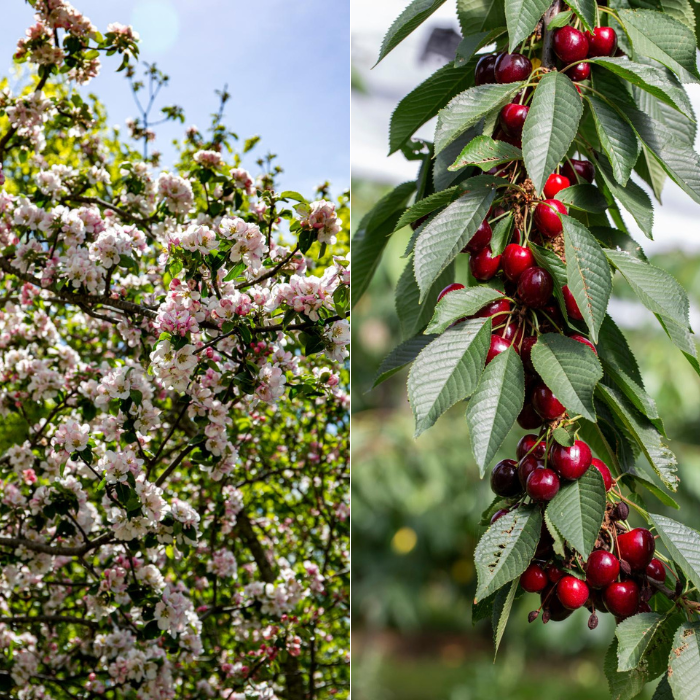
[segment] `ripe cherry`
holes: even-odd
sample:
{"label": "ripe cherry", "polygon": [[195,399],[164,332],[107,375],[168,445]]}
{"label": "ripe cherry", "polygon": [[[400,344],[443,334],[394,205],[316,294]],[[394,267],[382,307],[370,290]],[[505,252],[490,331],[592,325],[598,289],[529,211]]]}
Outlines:
{"label": "ripe cherry", "polygon": [[439,302],[441,300],[449,293],[455,291],[466,288],[462,284],[458,283],[452,283],[447,286],[439,293],[437,301]]}
{"label": "ripe cherry", "polygon": [[551,583],[556,583],[562,579],[565,575],[565,572],[553,565],[547,566],[546,572],[548,579]]}
{"label": "ripe cherry", "polygon": [[652,559],[655,551],[655,540],[653,535],[648,529],[642,528],[636,528],[618,536],[617,539],[618,549],[620,558],[626,561],[634,571],[644,571]]}
{"label": "ripe cherry", "polygon": [[525,369],[531,372],[535,372],[531,357],[532,349],[537,341],[537,336],[525,336],[520,345],[519,353]]}
{"label": "ripe cherry", "polygon": [[613,554],[604,550],[596,550],[589,556],[586,568],[587,581],[593,588],[603,588],[614,582],[618,577],[620,570],[620,562]]}
{"label": "ripe cherry", "polygon": [[663,563],[658,558],[652,558],[652,559],[646,568],[646,574],[649,579],[661,584],[665,583],[666,577],[666,569]]}
{"label": "ripe cherry", "polygon": [[560,403],[553,393],[544,383],[540,383],[533,392],[532,402],[535,409],[540,416],[545,420],[550,421],[562,417],[566,411],[565,407]]}
{"label": "ripe cherry", "polygon": [[578,342],[588,346],[597,356],[598,352],[594,344],[588,339],[581,335],[577,334],[572,334],[570,337]]}
{"label": "ripe cherry", "polygon": [[563,225],[560,216],[568,214],[568,211],[563,203],[555,199],[548,199],[538,204],[535,210],[534,221],[540,233],[548,238],[554,238],[562,233]]}
{"label": "ripe cherry", "polygon": [[525,430],[532,430],[540,427],[544,423],[540,415],[535,411],[534,406],[530,403],[526,403],[520,413],[517,419],[518,425]]}
{"label": "ripe cherry", "polygon": [[613,484],[613,480],[609,469],[606,464],[599,459],[593,457],[591,465],[599,471],[603,479],[605,487],[606,492],[610,491]]}
{"label": "ripe cherry", "polygon": [[523,490],[519,480],[518,468],[518,464],[515,460],[509,459],[504,459],[495,465],[492,471],[490,479],[490,483],[492,491],[503,498],[509,498],[520,494]]}
{"label": "ripe cherry", "polygon": [[596,589],[591,587],[589,601],[591,602],[597,613],[608,613],[607,607],[605,606],[604,599],[604,590]]}
{"label": "ripe cherry", "polygon": [[549,559],[553,553],[553,545],[554,541],[544,522],[542,522],[540,537],[535,553],[535,558],[543,560]]}
{"label": "ripe cherry", "polygon": [[583,316],[575,299],[567,284],[562,289],[567,313],[569,317],[575,320],[583,320]]}
{"label": "ripe cherry", "polygon": [[499,126],[493,136],[494,140],[498,141],[502,141],[510,144],[518,148],[522,148],[522,141],[520,136],[512,136],[506,132]]}
{"label": "ripe cherry", "polygon": [[585,582],[571,575],[566,575],[561,579],[557,585],[557,596],[564,607],[571,610],[578,609],[584,605],[588,599],[589,595],[589,588]]}
{"label": "ripe cherry", "polygon": [[593,164],[589,160],[576,159],[572,158],[563,165],[562,170],[562,174],[566,176],[572,184],[577,184],[580,182],[585,182],[592,183],[595,176],[595,169]]}
{"label": "ripe cherry", "polygon": [[494,317],[494,323],[502,321],[504,316],[511,312],[511,303],[505,299],[500,299],[486,305],[479,311],[475,315],[476,318],[481,318]]}
{"label": "ripe cherry", "polygon": [[501,255],[493,256],[492,252],[490,247],[486,247],[476,254],[471,256],[469,261],[470,269],[474,277],[480,281],[487,281],[493,278],[497,273],[499,269],[501,260]]}
{"label": "ripe cherry", "polygon": [[526,456],[521,459],[518,465],[518,474],[521,485],[525,488],[529,477],[535,470],[544,468],[544,463],[543,459],[537,457],[532,453]]}
{"label": "ripe cherry", "polygon": [[620,582],[615,582],[606,587],[604,591],[603,598],[605,605],[611,614],[621,618],[625,618],[635,614],[638,608],[640,600],[640,589],[637,583],[631,580]]}
{"label": "ripe cherry", "polygon": [[490,225],[486,219],[481,224],[465,247],[462,251],[464,253],[466,252],[474,254],[478,253],[490,244],[492,236],[492,230]]}
{"label": "ripe cherry", "polygon": [[589,57],[610,56],[614,55],[617,49],[617,35],[615,29],[608,27],[598,27],[594,29],[594,33],[586,32],[586,37],[589,43],[589,49],[588,53]]}
{"label": "ripe cherry", "polygon": [[650,606],[647,602],[641,601],[638,607],[637,612],[638,613],[648,613],[652,612],[652,610]]}
{"label": "ripe cherry", "polygon": [[496,356],[509,349],[513,342],[498,335],[492,334],[490,342],[490,346],[486,358],[486,364],[488,365]]}
{"label": "ripe cherry", "polygon": [[520,277],[523,271],[535,265],[535,260],[532,251],[527,247],[512,243],[507,245],[503,253],[502,260],[502,266],[505,276],[511,281],[516,282]]}
{"label": "ripe cherry", "polygon": [[566,71],[566,75],[574,82],[579,82],[587,80],[590,76],[591,72],[591,66],[589,63],[583,62],[574,65]]}
{"label": "ripe cherry", "polygon": [[545,502],[551,500],[559,492],[560,482],[558,475],[552,470],[547,468],[538,468],[533,471],[527,479],[526,488],[527,495],[535,501]]}
{"label": "ripe cherry", "polygon": [[510,512],[510,509],[506,508],[502,509],[500,509],[494,513],[490,520],[490,524],[492,525],[498,520],[509,512]]}
{"label": "ripe cherry", "polygon": [[563,175],[556,173],[554,173],[549,176],[544,188],[544,194],[547,199],[553,199],[558,192],[569,187],[570,183],[569,179]]}
{"label": "ripe cherry", "polygon": [[515,53],[514,54],[502,53],[498,58],[495,64],[495,74],[496,82],[501,83],[510,83],[522,81],[529,77],[532,71],[532,65],[529,59],[523,55]]}
{"label": "ripe cherry", "polygon": [[501,110],[499,117],[499,121],[505,133],[512,137],[521,137],[525,120],[529,111],[529,107],[525,105],[515,103],[511,103],[504,106]]}
{"label": "ripe cherry", "polygon": [[533,562],[528,567],[523,573],[520,578],[520,584],[526,592],[534,593],[542,591],[546,586],[548,581],[545,573],[541,566]]}
{"label": "ripe cherry", "polygon": [[540,595],[543,604],[549,616],[549,620],[554,621],[563,621],[573,614],[573,610],[569,609],[564,606],[556,595],[551,595],[547,596],[549,589],[546,588]]}
{"label": "ripe cherry", "polygon": [[556,30],[554,34],[554,51],[558,58],[568,64],[582,61],[587,57],[589,48],[588,40],[582,32],[570,26],[566,26]]}
{"label": "ripe cherry", "polygon": [[488,84],[496,83],[496,79],[494,69],[499,54],[488,54],[481,57],[476,64],[475,73],[475,85],[478,86]]}
{"label": "ripe cherry", "polygon": [[579,479],[588,469],[591,464],[592,458],[592,454],[588,445],[584,442],[577,439],[572,447],[567,447],[554,443],[550,449],[549,459],[551,467],[563,478],[571,480]]}
{"label": "ripe cherry", "polygon": [[540,441],[537,435],[533,434],[527,434],[521,438],[516,448],[516,455],[519,460],[521,460],[529,453],[538,459],[543,459],[546,452],[546,441]]}
{"label": "ripe cherry", "polygon": [[[498,335],[511,342],[517,352],[519,352],[519,346],[522,341],[524,333],[524,328],[518,326],[515,322],[511,322],[493,330],[494,334]],[[502,319],[493,322],[498,324]]]}
{"label": "ripe cherry", "polygon": [[551,296],[553,289],[553,280],[550,274],[542,268],[533,266],[526,269],[522,272],[518,281],[518,294],[522,302],[527,306],[534,308],[541,307],[545,305]]}

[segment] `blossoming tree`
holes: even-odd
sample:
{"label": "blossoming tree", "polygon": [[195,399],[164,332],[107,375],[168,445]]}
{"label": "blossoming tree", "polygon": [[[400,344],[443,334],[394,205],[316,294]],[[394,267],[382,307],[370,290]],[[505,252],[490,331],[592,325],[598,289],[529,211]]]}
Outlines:
{"label": "blossoming tree", "polygon": [[[180,145],[178,172],[156,172],[157,155],[147,157],[106,128],[103,106],[76,89],[98,75],[101,55],[117,55],[132,78],[138,53],[137,34],[115,23],[102,35],[85,16],[63,0],[35,0],[36,19],[14,56],[32,69],[30,85],[16,93],[0,92],[0,453],[0,696],[24,698],[311,698],[347,696],[348,475],[347,316],[349,273],[346,199],[308,201],[297,192],[276,193],[270,169],[257,179],[242,167],[234,136],[221,125],[221,112],[207,134],[191,127]],[[150,142],[154,135],[143,120],[131,122],[131,134]],[[166,117],[181,117],[176,108],[164,108]]]}

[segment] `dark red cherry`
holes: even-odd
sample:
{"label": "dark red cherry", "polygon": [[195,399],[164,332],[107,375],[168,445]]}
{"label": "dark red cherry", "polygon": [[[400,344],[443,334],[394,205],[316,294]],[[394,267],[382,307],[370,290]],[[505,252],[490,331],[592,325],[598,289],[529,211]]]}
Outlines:
{"label": "dark red cherry", "polygon": [[479,59],[476,65],[475,72],[475,85],[478,86],[488,84],[496,83],[495,71],[494,71],[496,62],[499,54],[486,54]]}
{"label": "dark red cherry", "polygon": [[640,589],[637,583],[633,579],[621,582],[615,582],[606,587],[604,591],[603,598],[605,605],[610,613],[621,618],[626,618],[636,613],[640,602]]}
{"label": "dark red cherry", "polygon": [[578,342],[583,344],[587,346],[597,355],[598,353],[596,348],[594,344],[588,339],[581,335],[577,334],[572,334],[570,337]]}
{"label": "dark red cherry", "polygon": [[505,316],[509,314],[511,310],[511,303],[505,299],[500,300],[500,299],[488,304],[475,314],[475,318],[481,318],[494,317],[494,324],[501,322]]}
{"label": "dark red cherry", "polygon": [[613,554],[604,550],[595,550],[589,557],[586,566],[586,574],[589,585],[595,588],[604,588],[616,580],[620,571],[620,562]]}
{"label": "dark red cherry", "polygon": [[548,583],[547,577],[542,567],[535,563],[531,563],[523,573],[520,578],[520,584],[526,592],[534,593],[542,591]]}
{"label": "dark red cherry", "polygon": [[490,244],[492,236],[492,230],[490,224],[485,219],[462,251],[462,253],[469,253],[476,254],[485,248]]}
{"label": "dark red cherry", "polygon": [[493,136],[494,140],[498,141],[502,141],[514,146],[518,148],[522,148],[522,141],[520,136],[512,136],[506,132],[499,126]]}
{"label": "dark red cherry", "polygon": [[535,559],[545,560],[550,558],[553,553],[553,545],[554,541],[543,520],[541,528],[540,537],[535,553]]}
{"label": "dark red cherry", "polygon": [[584,62],[576,64],[567,70],[565,74],[574,82],[581,82],[586,80],[590,77],[591,71],[591,64]]}
{"label": "dark red cherry", "polygon": [[606,464],[599,459],[593,457],[591,465],[599,471],[603,479],[605,487],[606,492],[610,491],[613,484],[613,480],[609,469]]}
{"label": "dark red cherry", "polygon": [[527,434],[521,438],[516,448],[516,457],[521,461],[526,455],[531,454],[538,459],[543,459],[546,452],[546,441],[540,441],[537,435],[533,434]]}
{"label": "dark red cherry", "polygon": [[605,606],[604,599],[604,590],[592,588],[591,587],[589,601],[594,607],[597,613],[608,613],[607,607]]}
{"label": "dark red cherry", "polygon": [[497,273],[499,269],[501,260],[501,255],[493,256],[492,252],[490,247],[486,247],[476,254],[471,255],[469,262],[470,269],[474,277],[480,281],[487,281],[493,278]]}
{"label": "dark red cherry", "polygon": [[583,606],[589,598],[589,588],[585,582],[571,575],[566,575],[558,582],[556,591],[557,596],[564,607],[571,610],[575,610]]}
{"label": "dark red cherry", "polygon": [[636,528],[625,533],[618,535],[617,540],[618,550],[620,558],[626,561],[634,571],[644,571],[652,559],[655,551],[655,539],[651,532],[645,528]]}
{"label": "dark red cherry", "polygon": [[556,583],[562,579],[565,575],[565,572],[553,565],[547,566],[546,572],[548,579],[551,583]]}
{"label": "dark red cherry", "polygon": [[501,110],[499,117],[499,121],[506,134],[512,137],[520,138],[527,115],[529,111],[529,107],[525,105],[515,103],[511,103],[504,106]]}
{"label": "dark red cherry", "polygon": [[[511,342],[516,352],[519,352],[519,347],[522,341],[524,333],[523,327],[519,327],[513,322],[507,323],[493,330],[494,334],[498,335]],[[494,319],[494,323],[499,323],[503,321],[503,319]]]}
{"label": "dark red cherry", "polygon": [[572,158],[563,165],[562,170],[562,174],[567,177],[572,184],[577,184],[585,182],[592,183],[595,176],[595,167],[590,161],[586,160]]}
{"label": "dark red cherry", "polygon": [[544,188],[544,194],[547,200],[553,199],[560,191],[569,187],[570,186],[570,182],[568,178],[558,173],[554,173],[549,176]]}
{"label": "dark red cherry", "polygon": [[638,607],[637,612],[638,613],[648,613],[652,612],[652,610],[650,606],[647,602],[641,601]]}
{"label": "dark red cherry", "polygon": [[492,525],[498,520],[509,512],[510,512],[510,509],[506,508],[502,509],[500,509],[494,513],[490,520],[490,524]]}
{"label": "dark red cherry", "polygon": [[495,74],[496,82],[501,83],[510,83],[522,81],[528,78],[532,71],[532,65],[529,59],[523,55],[515,53],[513,54],[503,53],[498,58],[495,64]]}
{"label": "dark red cherry", "polygon": [[498,355],[507,350],[512,346],[512,342],[498,335],[493,334],[491,337],[490,346],[486,358],[486,363],[487,365]]}
{"label": "dark red cherry", "polygon": [[660,584],[664,584],[666,579],[666,569],[663,563],[658,558],[652,558],[652,559],[646,568],[646,574],[649,579]]}
{"label": "dark red cherry", "polygon": [[520,277],[523,271],[535,265],[535,260],[532,251],[527,247],[512,243],[505,247],[502,257],[502,266],[505,276],[511,281],[516,282]]}
{"label": "dark red cherry", "polygon": [[554,443],[550,449],[549,458],[550,466],[563,478],[571,480],[579,479],[588,469],[591,464],[592,458],[592,454],[588,445],[584,442],[577,439],[572,447],[567,447]]}
{"label": "dark red cherry", "polygon": [[527,336],[524,337],[520,346],[519,354],[525,368],[530,372],[535,372],[531,357],[532,349],[537,341],[537,336]]}
{"label": "dark red cherry", "polygon": [[540,594],[543,605],[549,616],[549,620],[556,622],[565,620],[566,619],[573,614],[573,610],[566,608],[555,594],[547,595],[550,589],[546,588]]}
{"label": "dark red cherry", "polygon": [[567,313],[569,317],[575,320],[583,320],[583,316],[575,299],[567,284],[562,289]]}
{"label": "dark red cherry", "polygon": [[618,43],[616,31],[612,28],[608,27],[598,27],[594,29],[594,33],[586,31],[586,37],[589,43],[588,55],[590,58],[604,56],[612,56],[616,53]]}
{"label": "dark red cherry", "polygon": [[527,480],[526,487],[526,492],[534,501],[543,502],[550,501],[558,493],[560,485],[560,481],[558,476],[553,470],[546,468],[536,469],[530,474]]}
{"label": "dark red cherry", "polygon": [[537,412],[544,420],[551,421],[561,417],[566,411],[565,407],[559,402],[552,392],[544,383],[540,383],[533,392],[532,402],[534,407]]}
{"label": "dark red cherry", "polygon": [[589,45],[588,40],[582,32],[570,26],[566,26],[555,30],[553,44],[555,54],[564,62],[568,64],[583,61],[588,55]]}
{"label": "dark red cherry", "polygon": [[533,455],[535,454],[530,454],[521,459],[518,465],[518,474],[521,485],[524,489],[526,485],[529,477],[535,470],[544,468],[544,460]]}
{"label": "dark red cherry", "polygon": [[504,459],[495,465],[492,471],[490,479],[491,489],[495,494],[504,498],[509,498],[521,494],[523,490],[519,480],[518,464],[515,460],[509,459]]}
{"label": "dark red cherry", "polygon": [[462,284],[458,283],[452,283],[447,286],[439,293],[437,301],[439,302],[441,300],[449,293],[455,291],[466,288]]}
{"label": "dark red cherry", "polygon": [[554,238],[562,233],[563,225],[560,216],[568,214],[568,211],[563,203],[555,199],[548,199],[538,204],[535,210],[534,221],[540,233],[548,238]]}
{"label": "dark red cherry", "polygon": [[526,430],[532,430],[538,428],[543,425],[543,420],[535,410],[531,403],[526,403],[520,413],[517,420],[519,426]]}
{"label": "dark red cherry", "polygon": [[544,306],[550,298],[553,290],[553,280],[550,274],[542,268],[534,266],[524,270],[520,276],[518,283],[518,294],[523,304],[532,308],[536,308]]}

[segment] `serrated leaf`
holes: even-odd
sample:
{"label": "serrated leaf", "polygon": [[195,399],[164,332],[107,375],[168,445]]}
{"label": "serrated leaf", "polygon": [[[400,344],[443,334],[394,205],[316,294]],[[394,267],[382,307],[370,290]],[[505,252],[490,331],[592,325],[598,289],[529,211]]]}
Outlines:
{"label": "serrated leaf", "polygon": [[508,620],[518,588],[519,580],[514,580],[509,587],[505,587],[498,591],[494,600],[492,615],[492,623],[494,634],[494,658],[496,657]]}
{"label": "serrated leaf", "polygon": [[675,633],[671,652],[669,656],[669,666],[668,677],[674,700],[697,700],[700,683],[700,623],[683,622]]}
{"label": "serrated leaf", "polygon": [[524,404],[525,391],[523,364],[513,347],[498,355],[486,366],[478,385],[469,403],[466,415],[472,448],[482,479],[486,468],[502,445],[509,432],[515,424]]}
{"label": "serrated leaf", "polygon": [[618,229],[607,226],[592,226],[589,230],[594,236],[605,248],[620,249],[627,252],[643,261],[649,262],[641,246],[627,233]]}
{"label": "serrated leaf", "polygon": [[409,398],[416,422],[416,437],[433,425],[440,415],[456,403],[471,396],[476,388],[483,369],[490,341],[491,319],[475,319],[461,324],[448,330],[424,348],[413,363],[408,379],[408,390]]}
{"label": "serrated leaf", "polygon": [[405,341],[395,348],[385,357],[376,373],[372,388],[374,388],[395,374],[407,365],[413,362],[418,355],[436,336],[420,334]]}
{"label": "serrated leaf", "polygon": [[475,600],[478,602],[522,574],[529,564],[535,552],[540,537],[542,518],[539,508],[528,506],[521,506],[503,516],[493,523],[480,539],[474,554],[478,582]]}
{"label": "serrated leaf", "polygon": [[457,320],[474,315],[487,304],[503,296],[498,290],[485,286],[478,286],[453,291],[445,295],[436,305],[434,314],[425,332],[436,334],[441,333]]}
{"label": "serrated leaf", "polygon": [[455,172],[448,169],[467,143],[477,136],[481,134],[480,123],[465,132],[446,148],[434,157],[433,174],[433,182],[436,191],[440,191],[449,187],[454,183],[464,178],[466,172]]}
{"label": "serrated leaf", "polygon": [[568,10],[557,13],[547,26],[550,31],[554,29],[563,27],[569,24],[573,13],[571,10]]}
{"label": "serrated leaf", "polygon": [[655,689],[654,694],[652,697],[652,700],[675,700],[669,682],[667,674],[661,680]]}
{"label": "serrated leaf", "polygon": [[599,331],[605,316],[612,289],[611,271],[603,250],[590,232],[581,224],[569,216],[562,216],[564,236],[568,287],[577,303],[591,336],[592,342],[597,343]]}
{"label": "serrated leaf", "polygon": [[378,59],[377,64],[391,51],[408,36],[441,6],[446,0],[413,0],[393,23],[384,38]]}
{"label": "serrated leaf", "polygon": [[650,513],[649,516],[659,536],[676,565],[680,567],[688,579],[694,584],[696,588],[700,588],[700,533],[692,528],[664,516]]}
{"label": "serrated leaf", "polygon": [[522,151],[517,147],[503,141],[497,141],[488,136],[482,135],[475,138],[467,144],[458,157],[448,170],[455,171],[470,165],[475,165],[484,171],[488,170],[497,165],[522,159]]}
{"label": "serrated leaf", "polygon": [[610,366],[623,371],[644,389],[643,379],[636,360],[625,337],[611,317],[606,315],[601,330],[597,347],[601,359]]}
{"label": "serrated leaf", "polygon": [[477,602],[476,600],[472,601],[472,625],[474,625],[478,622],[492,617],[494,602],[498,591],[496,591],[487,597]]}
{"label": "serrated leaf", "polygon": [[547,510],[545,510],[544,517],[544,521],[548,531],[552,538],[553,542],[553,550],[558,556],[565,557],[565,544],[564,539],[552,522]]}
{"label": "serrated leaf", "polygon": [[505,10],[506,20],[509,37],[509,52],[514,52],[516,46],[532,33],[545,12],[552,3],[548,0],[505,0]]}
{"label": "serrated leaf", "polygon": [[698,375],[700,375],[700,363],[698,360],[697,348],[693,336],[684,325],[677,324],[669,319],[657,315],[657,319],[673,343],[679,348]]}
{"label": "serrated leaf", "polygon": [[585,29],[592,32],[596,23],[596,14],[597,6],[595,0],[571,0],[568,4],[580,19],[583,24]]}
{"label": "serrated leaf", "polygon": [[644,475],[638,472],[634,474],[628,473],[624,474],[626,478],[631,480],[633,483],[641,486],[647,490],[659,500],[662,504],[677,510],[680,508],[679,504],[668,494],[653,483]]}
{"label": "serrated leaf", "polygon": [[583,111],[582,101],[571,80],[560,72],[550,72],[544,76],[534,91],[531,106],[523,127],[522,148],[525,166],[537,192],[541,192],[547,179],[565,157],[576,135]]}
{"label": "serrated leaf", "polygon": [[506,246],[511,239],[512,235],[513,217],[512,212],[508,212],[507,215],[497,221],[495,225],[492,225],[492,236],[490,245],[493,256],[501,255]]}
{"label": "serrated leaf", "polygon": [[562,485],[558,493],[547,506],[547,513],[552,523],[568,543],[586,560],[593,549],[603,521],[606,500],[605,487],[601,476],[597,469],[589,468],[580,479]]}
{"label": "serrated leaf", "polygon": [[639,384],[622,369],[603,361],[603,368],[606,373],[634,406],[642,413],[654,423],[657,428],[663,433],[660,424],[655,422],[659,417],[658,410],[654,401]]}
{"label": "serrated leaf", "polygon": [[499,27],[488,31],[483,31],[465,36],[457,47],[454,64],[455,68],[464,67],[474,56],[474,54],[482,48],[492,43],[505,32],[505,28]]}
{"label": "serrated leaf", "polygon": [[474,33],[505,26],[504,0],[457,0],[457,12],[463,36],[468,36]]}
{"label": "serrated leaf", "polygon": [[570,207],[592,213],[603,213],[608,207],[607,201],[597,188],[589,184],[576,184],[559,191],[555,198]]}
{"label": "serrated leaf", "polygon": [[570,447],[574,445],[575,441],[574,436],[571,434],[564,428],[560,426],[555,429],[552,433],[552,436],[557,443],[565,447]]}
{"label": "serrated leaf", "polygon": [[621,672],[617,672],[617,651],[618,639],[614,637],[604,659],[604,670],[608,683],[611,696],[611,700],[631,700],[639,695],[643,690],[646,683],[646,673],[641,669],[635,669],[631,671]]}
{"label": "serrated leaf", "polygon": [[487,84],[474,87],[463,92],[452,99],[446,107],[439,112],[435,136],[435,151],[437,155],[468,129],[485,116],[503,106],[523,87],[523,82],[506,84]]}
{"label": "serrated leaf", "polygon": [[649,613],[640,613],[624,620],[617,625],[615,633],[618,641],[617,655],[618,659],[618,671],[627,671],[635,669],[639,665],[646,650],[654,635],[665,618],[654,612]]}
{"label": "serrated leaf", "polygon": [[406,226],[448,205],[459,198],[464,191],[462,187],[457,185],[448,189],[436,192],[416,202],[403,212],[396,224],[395,232]]}

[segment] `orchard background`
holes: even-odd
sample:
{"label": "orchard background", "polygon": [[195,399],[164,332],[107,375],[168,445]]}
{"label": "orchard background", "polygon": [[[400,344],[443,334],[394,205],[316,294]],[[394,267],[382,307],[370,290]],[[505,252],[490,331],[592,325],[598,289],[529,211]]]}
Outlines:
{"label": "orchard background", "polygon": [[[478,526],[482,511],[493,497],[487,483],[478,480],[478,469],[471,455],[463,408],[453,407],[432,429],[413,442],[413,419],[406,399],[404,371],[368,394],[375,376],[367,368],[376,366],[401,337],[392,294],[404,268],[402,257],[412,231],[407,228],[393,235],[366,295],[354,309],[354,473],[354,661],[353,680],[360,697],[400,697],[481,698],[494,694],[509,697],[607,697],[608,688],[601,662],[615,625],[609,616],[601,615],[599,629],[589,632],[583,612],[562,623],[526,625],[533,597],[514,608],[495,667],[490,623],[484,621],[472,629],[470,607],[477,583],[472,552],[484,528]],[[366,107],[354,109],[353,140],[362,144],[352,171],[363,176],[352,181],[356,221],[377,201],[377,182],[390,182],[380,194],[386,194],[397,184],[416,177],[415,163],[407,163],[400,152],[386,160],[386,138],[391,112],[398,101],[448,60],[428,51],[432,29],[457,29],[453,4],[448,3],[370,74],[384,31],[407,4],[398,1],[369,23],[356,19],[355,45],[357,102]],[[648,391],[654,396],[678,458],[681,487],[677,495],[680,513],[657,506],[656,510],[698,528],[697,512],[700,459],[696,426],[700,417],[700,395],[695,374],[627,287],[617,281],[610,313],[621,326],[640,362]],[[638,241],[643,241],[653,263],[670,272],[689,291],[692,323],[697,326],[699,236],[694,221],[698,207],[669,181],[663,192],[664,207],[656,206],[655,243],[646,242],[629,215],[624,217]],[[492,462],[511,455],[521,431],[516,431]],[[467,280],[466,260],[458,261],[455,280]],[[417,135],[431,141],[435,125],[431,120]],[[697,110],[698,86],[688,85],[690,95]],[[377,490],[377,474],[385,487]],[[651,698],[653,685],[643,695]]]}
{"label": "orchard background", "polygon": [[[137,32],[119,21],[100,27],[64,0],[38,0],[26,8],[29,28],[14,49],[13,74],[0,85],[0,458],[0,698],[224,698],[228,700],[348,697],[349,466],[348,461],[348,195],[332,196],[328,182],[304,194],[276,182],[286,177],[274,154],[263,154],[259,136],[239,137],[227,126],[245,98],[232,86],[212,95],[209,124],[186,127],[184,109],[164,102],[167,76],[151,64],[140,64]],[[125,100],[134,92],[136,117],[123,129],[110,128],[106,108],[98,97],[100,70],[121,72]],[[160,123],[179,126],[180,136],[163,157],[158,139]]]}

